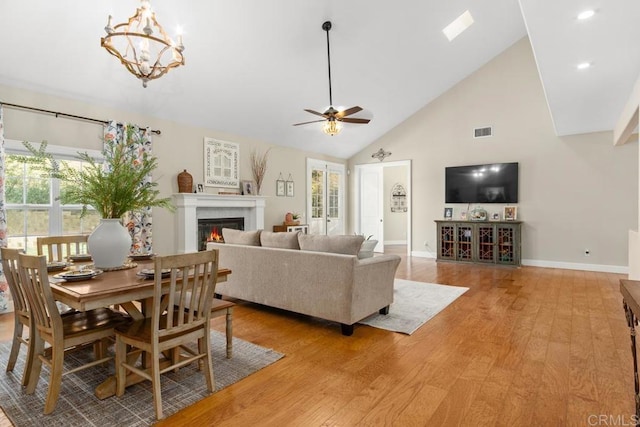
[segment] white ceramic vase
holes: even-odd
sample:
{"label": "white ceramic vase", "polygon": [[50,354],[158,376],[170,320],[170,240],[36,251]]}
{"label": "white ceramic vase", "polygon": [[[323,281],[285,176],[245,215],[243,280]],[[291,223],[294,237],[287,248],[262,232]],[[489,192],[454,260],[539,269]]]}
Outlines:
{"label": "white ceramic vase", "polygon": [[91,255],[96,268],[115,268],[123,265],[130,251],[132,240],[130,235],[126,229],[121,224],[119,219],[101,219],[100,223],[87,239],[88,250]]}

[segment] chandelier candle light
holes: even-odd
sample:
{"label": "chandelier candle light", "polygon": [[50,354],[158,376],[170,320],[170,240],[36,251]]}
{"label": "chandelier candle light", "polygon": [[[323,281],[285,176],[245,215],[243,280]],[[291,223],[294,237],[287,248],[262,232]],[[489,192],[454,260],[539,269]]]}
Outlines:
{"label": "chandelier candle light", "polygon": [[151,8],[149,0],[141,0],[141,6],[136,11],[135,15],[129,18],[127,22],[113,25],[113,18],[110,14],[105,29],[107,35],[101,39],[101,44],[108,52],[117,57],[128,70],[143,82],[145,89],[149,80],[157,79],[165,74],[170,70],[184,64],[184,47],[181,33],[177,38],[177,43],[167,36],[163,28],[157,21],[154,13]]}

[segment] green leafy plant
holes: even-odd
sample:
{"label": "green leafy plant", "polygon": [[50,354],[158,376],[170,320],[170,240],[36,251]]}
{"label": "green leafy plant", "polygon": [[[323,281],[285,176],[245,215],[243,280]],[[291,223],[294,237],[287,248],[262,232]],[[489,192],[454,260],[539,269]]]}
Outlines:
{"label": "green leafy plant", "polygon": [[24,156],[20,160],[32,164],[47,176],[59,179],[67,184],[59,199],[64,204],[82,204],[81,218],[87,213],[87,206],[93,207],[103,218],[120,219],[127,211],[137,211],[147,207],[162,207],[172,211],[175,209],[169,198],[160,198],[156,183],[147,178],[153,170],[157,168],[157,158],[144,152],[139,160],[133,127],[128,126],[125,130],[125,142],[118,145],[113,138],[105,138],[105,146],[102,151],[103,161],[95,159],[85,152],[78,152],[77,159],[83,162],[83,167],[79,169],[70,166],[67,162],[54,159],[52,155],[46,152],[47,142],[43,141],[38,149],[26,141],[22,143],[31,152],[32,156]]}

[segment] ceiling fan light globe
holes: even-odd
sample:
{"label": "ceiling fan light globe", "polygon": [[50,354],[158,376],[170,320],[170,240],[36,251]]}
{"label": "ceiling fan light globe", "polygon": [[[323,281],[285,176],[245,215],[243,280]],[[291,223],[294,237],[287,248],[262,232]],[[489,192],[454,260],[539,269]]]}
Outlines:
{"label": "ceiling fan light globe", "polygon": [[334,120],[329,120],[324,123],[322,128],[324,133],[330,136],[333,136],[339,133],[342,129],[342,125],[338,122]]}

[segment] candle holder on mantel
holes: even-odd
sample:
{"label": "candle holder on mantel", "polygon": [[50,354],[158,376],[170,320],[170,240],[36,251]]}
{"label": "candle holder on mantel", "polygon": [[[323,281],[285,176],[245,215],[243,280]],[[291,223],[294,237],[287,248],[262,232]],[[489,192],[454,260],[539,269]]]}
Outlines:
{"label": "candle holder on mantel", "polygon": [[179,173],[177,177],[178,189],[179,193],[191,193],[193,190],[193,179],[192,175],[188,173],[186,169],[184,169],[183,172]]}

